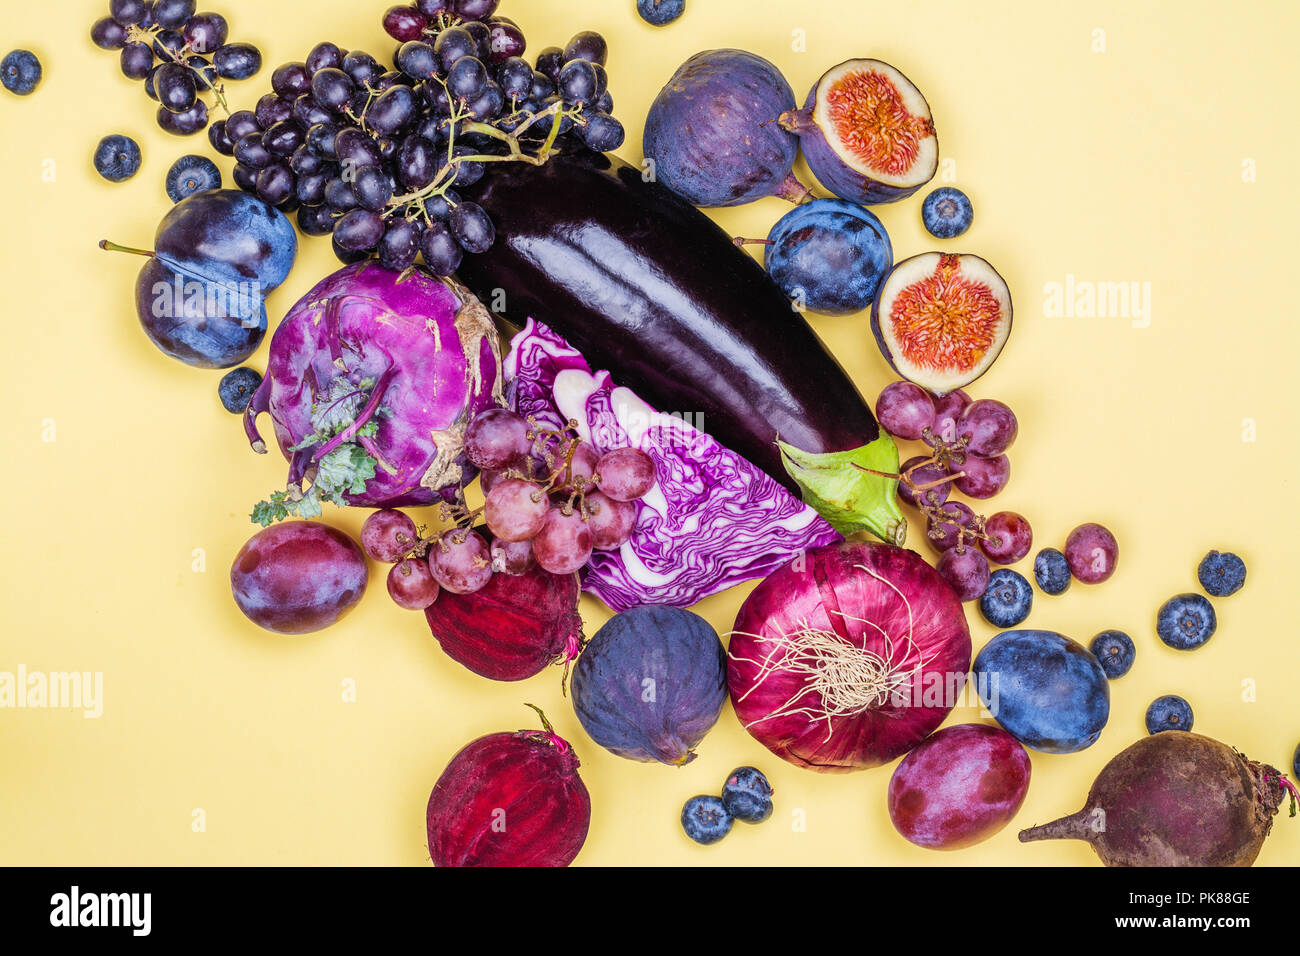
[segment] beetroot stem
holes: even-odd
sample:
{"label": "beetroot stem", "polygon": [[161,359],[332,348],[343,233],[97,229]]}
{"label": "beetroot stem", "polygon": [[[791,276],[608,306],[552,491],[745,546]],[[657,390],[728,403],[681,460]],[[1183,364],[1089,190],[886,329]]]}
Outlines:
{"label": "beetroot stem", "polygon": [[1062,839],[1078,839],[1087,841],[1090,831],[1088,820],[1092,811],[1087,807],[1073,814],[1042,825],[1023,830],[1019,834],[1019,842],[1025,842]]}

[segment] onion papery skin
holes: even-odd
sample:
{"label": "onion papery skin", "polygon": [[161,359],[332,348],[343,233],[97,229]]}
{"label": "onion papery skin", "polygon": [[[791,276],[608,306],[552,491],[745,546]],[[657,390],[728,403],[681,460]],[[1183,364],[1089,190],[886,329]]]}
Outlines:
{"label": "onion papery skin", "polygon": [[[811,550],[772,574],[754,590],[742,606],[732,632],[728,656],[728,684],[733,707],[742,725],[774,754],[794,764],[823,772],[848,772],[886,764],[912,749],[940,725],[962,692],[971,663],[971,637],[961,604],[947,583],[916,553],[887,544],[852,541]],[[769,666],[789,653],[798,632],[809,629],[830,637],[852,655],[865,651],[887,661],[898,682],[892,691],[869,706],[826,717],[827,698],[812,685],[814,670]]]}

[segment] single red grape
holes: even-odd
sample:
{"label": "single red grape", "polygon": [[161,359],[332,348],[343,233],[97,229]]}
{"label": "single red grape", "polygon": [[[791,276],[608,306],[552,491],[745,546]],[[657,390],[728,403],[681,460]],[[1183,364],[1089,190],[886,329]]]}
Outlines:
{"label": "single red grape", "polygon": [[1095,584],[1107,580],[1114,572],[1117,565],[1119,552],[1117,540],[1111,532],[1100,524],[1086,523],[1075,528],[1068,536],[1064,551],[1072,575],[1085,584]]}
{"label": "single red grape", "polygon": [[953,482],[957,490],[971,498],[980,499],[992,498],[1004,488],[1010,478],[1010,461],[1007,455],[1000,455],[994,458],[985,458],[972,454],[966,454],[964,464],[951,466],[953,473],[960,472],[962,477],[955,478]]}
{"label": "single red grape", "polygon": [[594,536],[588,522],[575,510],[566,514],[564,508],[554,507],[549,511],[543,528],[532,542],[534,556],[541,567],[554,574],[569,574],[577,571],[587,563],[594,548]]}
{"label": "single red grape", "polygon": [[1016,439],[1018,432],[1018,421],[1011,409],[1001,401],[981,399],[973,402],[964,409],[957,423],[957,437],[969,437],[968,452],[985,458],[995,458],[1009,449]]}
{"label": "single red grape", "polygon": [[975,600],[982,596],[988,585],[991,573],[988,560],[982,552],[966,544],[960,551],[955,547],[944,551],[936,565],[937,569],[963,602]]}
{"label": "single red grape", "polygon": [[398,606],[410,610],[422,610],[432,605],[438,596],[440,588],[433,575],[426,559],[413,557],[402,560],[391,568],[387,577],[387,587],[389,595]]}
{"label": "single red grape", "polygon": [[608,451],[598,459],[594,469],[599,477],[598,488],[609,498],[622,502],[629,502],[641,498],[654,486],[656,479],[656,467],[653,458],[642,450],[630,446]]}
{"label": "single red grape", "polygon": [[600,491],[588,493],[584,498],[590,512],[588,521],[593,537],[593,549],[598,550],[613,550],[619,548],[630,539],[636,523],[637,509],[634,503],[611,498]]}
{"label": "single red grape", "polygon": [[972,400],[962,390],[958,389],[934,400],[935,420],[931,430],[938,439],[948,443],[954,442],[959,438],[957,421]]}
{"label": "single red grape", "polygon": [[492,569],[488,545],[480,535],[470,529],[451,529],[443,534],[429,549],[429,565],[433,576],[441,587],[453,593],[464,594],[476,592],[486,585],[492,575]]}
{"label": "single red grape", "polygon": [[486,524],[495,537],[510,542],[524,541],[532,538],[541,530],[550,507],[550,501],[540,486],[533,482],[515,478],[507,478],[494,483],[486,499],[484,515]]}
{"label": "single red grape", "polygon": [[[974,513],[970,507],[960,501],[948,501],[940,506],[940,510],[947,516],[948,520],[937,523],[933,517],[927,518],[927,539],[934,549],[942,553],[958,544],[958,528],[968,528],[974,518]],[[930,536],[936,532],[940,533],[938,537]]]}
{"label": "single red grape", "polygon": [[925,428],[935,428],[935,402],[925,390],[911,382],[899,381],[886,386],[881,392],[876,405],[876,417],[882,427],[893,436],[909,440],[919,440]]}
{"label": "single red grape", "polygon": [[[898,495],[906,503],[914,507],[920,507],[919,499],[928,505],[939,505],[948,500],[952,482],[947,481],[916,493],[904,482],[900,481],[898,487]],[[929,456],[916,456],[905,462],[900,469],[900,474],[906,474],[912,467],[917,469],[909,475],[909,481],[914,485],[922,485],[948,478],[948,472],[942,467],[937,465],[916,468],[920,463],[929,460]]]}
{"label": "single red grape", "polygon": [[490,553],[493,571],[513,576],[523,575],[535,564],[531,540],[509,542],[494,538],[490,548]]}
{"label": "single red grape", "polygon": [[397,562],[414,547],[418,539],[416,525],[410,517],[397,509],[382,509],[369,514],[362,527],[360,539],[363,550],[372,560],[391,564]]}
{"label": "single red grape", "polygon": [[1013,564],[1026,556],[1031,548],[1033,539],[1031,525],[1021,514],[1003,510],[994,514],[987,519],[984,530],[988,538],[980,541],[980,547],[992,562],[1004,565]]}
{"label": "single red grape", "polygon": [[465,451],[470,463],[481,469],[503,469],[528,454],[531,448],[527,422],[519,415],[508,409],[496,407],[486,410],[475,417],[466,428],[465,441]]}

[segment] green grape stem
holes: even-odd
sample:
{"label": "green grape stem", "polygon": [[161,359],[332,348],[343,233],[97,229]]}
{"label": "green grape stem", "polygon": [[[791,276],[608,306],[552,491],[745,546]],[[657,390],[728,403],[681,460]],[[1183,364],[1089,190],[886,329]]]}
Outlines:
{"label": "green grape stem", "polygon": [[[227,118],[231,115],[225,93],[223,84],[219,83],[210,84],[201,71],[184,60],[183,55],[196,52],[187,41],[180,51],[173,51],[166,47],[162,47],[160,56],[189,70],[196,75],[196,86],[201,89],[205,88],[213,93],[215,100]],[[137,25],[130,25],[127,36],[128,42],[142,42],[152,44],[153,40],[162,32],[162,27],[158,26],[143,29]]]}

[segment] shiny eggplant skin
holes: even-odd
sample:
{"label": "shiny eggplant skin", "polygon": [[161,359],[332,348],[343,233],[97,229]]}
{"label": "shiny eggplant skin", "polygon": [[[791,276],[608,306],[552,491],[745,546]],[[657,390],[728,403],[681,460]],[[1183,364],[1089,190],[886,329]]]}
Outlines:
{"label": "shiny eggplant skin", "polygon": [[876,440],[880,429],[863,397],[802,316],[762,268],[711,219],[664,186],[643,180],[642,170],[611,156],[576,151],[560,154],[539,167],[514,163],[498,163],[469,194],[490,213],[497,231],[496,243],[482,255],[467,255],[456,275],[485,303],[498,304],[504,291],[503,317],[519,326],[530,316],[556,331],[582,353],[592,368],[602,368],[662,412],[688,414],[710,434],[797,494],[800,488],[785,470],[776,439],[812,454],[853,450]]}

